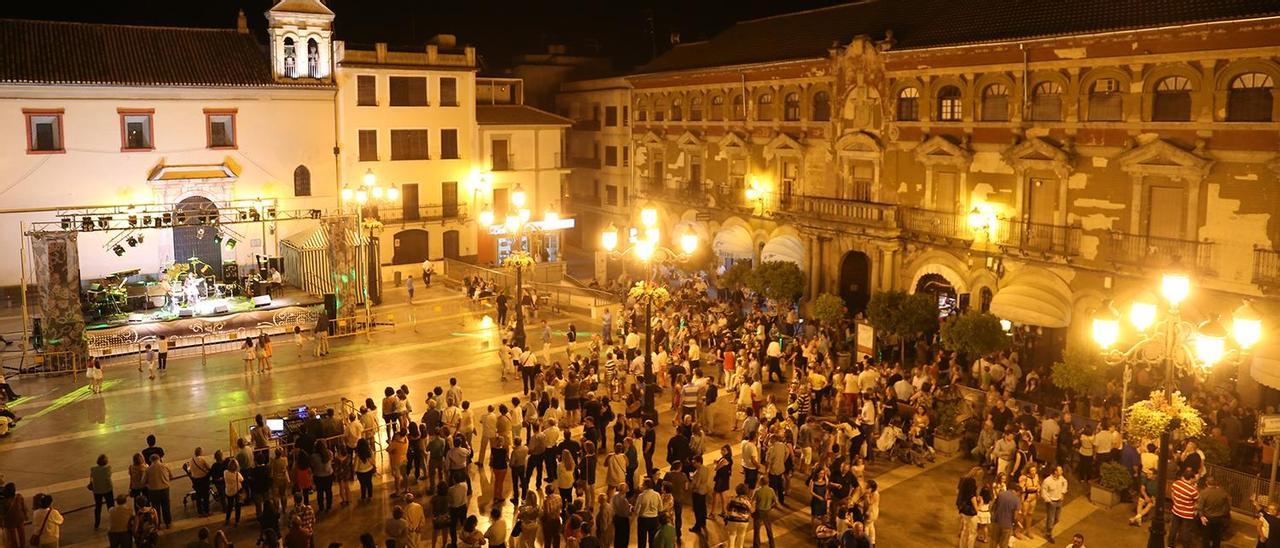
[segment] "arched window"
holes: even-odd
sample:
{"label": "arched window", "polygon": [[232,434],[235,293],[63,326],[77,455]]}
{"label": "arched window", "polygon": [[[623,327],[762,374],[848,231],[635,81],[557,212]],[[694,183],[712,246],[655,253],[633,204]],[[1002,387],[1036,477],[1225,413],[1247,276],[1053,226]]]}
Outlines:
{"label": "arched window", "polygon": [[800,121],[800,103],[799,94],[794,92],[786,95],[784,99],[784,120],[789,121]]}
{"label": "arched window", "polygon": [[1030,119],[1036,121],[1062,121],[1062,87],[1057,81],[1044,81],[1035,85],[1032,94]]}
{"label": "arched window", "polygon": [[284,72],[287,77],[293,78],[297,78],[297,60],[295,40],[291,37],[286,37],[283,42],[284,52]]}
{"label": "arched window", "polygon": [[673,99],[670,111],[670,121],[683,121],[682,103],[680,99],[676,98],[677,99]]}
{"label": "arched window", "polygon": [[939,90],[937,97],[937,103],[938,119],[941,121],[961,121],[963,116],[962,99],[961,93],[958,87],[954,86],[945,86]]}
{"label": "arched window", "polygon": [[318,77],[319,73],[319,47],[317,41],[313,38],[307,40],[307,65],[308,69],[307,76],[312,77]]}
{"label": "arched window", "polygon": [[694,95],[690,101],[690,121],[701,121],[703,118],[703,104],[704,100],[701,95]]}
{"label": "arched window", "polygon": [[1254,72],[1240,75],[1232,80],[1229,87],[1227,97],[1227,121],[1256,122],[1267,122],[1272,120],[1274,81],[1270,75]]}
{"label": "arched window", "polygon": [[814,94],[812,102],[812,109],[811,118],[816,121],[830,121],[830,102],[828,93],[824,91],[820,91]]}
{"label": "arched window", "polygon": [[1191,121],[1191,84],[1187,78],[1180,76],[1171,76],[1162,79],[1156,83],[1152,106],[1152,121]]}
{"label": "arched window", "polygon": [[990,84],[983,90],[982,111],[982,121],[1006,121],[1009,119],[1008,112],[1008,89],[1006,85],[1002,84]]}
{"label": "arched window", "polygon": [[1124,116],[1123,107],[1123,99],[1118,80],[1111,78],[1101,78],[1094,81],[1090,87],[1088,98],[1088,121],[1122,121]]}
{"label": "arched window", "polygon": [[917,88],[911,87],[907,87],[900,91],[897,98],[897,115],[896,119],[900,121],[919,121],[919,92]]}
{"label": "arched window", "polygon": [[294,182],[294,195],[298,197],[307,196],[311,196],[311,180],[310,173],[307,167],[303,165],[298,165],[293,174]]}
{"label": "arched window", "polygon": [[648,106],[645,102],[641,102],[636,105],[635,114],[637,122],[648,122]]}
{"label": "arched window", "polygon": [[658,99],[660,100],[655,101],[653,112],[653,122],[663,122],[666,118],[667,104],[665,100]]}
{"label": "arched window", "polygon": [[720,95],[712,97],[709,112],[708,119],[712,121],[719,121],[723,120],[724,112],[723,114],[724,97]]}
{"label": "arched window", "polygon": [[757,120],[762,121],[770,121],[773,117],[773,108],[772,110],[773,97],[771,93],[765,92],[758,96],[757,101]]}
{"label": "arched window", "polygon": [[745,104],[743,95],[739,94],[734,96],[732,107],[733,111],[732,115],[734,121],[741,121],[746,119],[745,111]]}

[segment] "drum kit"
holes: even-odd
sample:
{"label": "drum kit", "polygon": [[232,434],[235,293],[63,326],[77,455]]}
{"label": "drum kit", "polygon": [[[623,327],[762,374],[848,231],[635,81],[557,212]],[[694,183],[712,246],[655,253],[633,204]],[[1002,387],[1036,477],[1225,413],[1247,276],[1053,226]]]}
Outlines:
{"label": "drum kit", "polygon": [[229,296],[234,293],[234,286],[218,283],[211,266],[197,258],[193,257],[184,262],[178,262],[168,265],[163,271],[161,286],[166,288],[168,297],[165,308],[191,307],[207,299]]}

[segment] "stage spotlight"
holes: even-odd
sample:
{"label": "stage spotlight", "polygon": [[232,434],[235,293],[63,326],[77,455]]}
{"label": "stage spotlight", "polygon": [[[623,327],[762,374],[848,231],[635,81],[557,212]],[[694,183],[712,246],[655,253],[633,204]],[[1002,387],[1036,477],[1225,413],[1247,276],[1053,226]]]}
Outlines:
{"label": "stage spotlight", "polygon": [[142,226],[144,227],[148,227],[152,225],[152,217],[149,215],[144,215],[142,218]]}
{"label": "stage spotlight", "polygon": [[112,248],[114,253],[118,256],[123,256],[126,251],[124,247],[118,244]]}
{"label": "stage spotlight", "polygon": [[196,235],[197,235],[197,239],[203,239],[203,236],[204,238],[206,232],[204,228],[199,228]]}
{"label": "stage spotlight", "polygon": [[136,215],[132,215],[128,216],[128,223],[130,227],[135,227],[137,226],[138,218]]}
{"label": "stage spotlight", "polygon": [[136,237],[131,236],[127,238],[126,242],[128,243],[129,247],[137,247],[138,243],[139,243]]}
{"label": "stage spotlight", "polygon": [[261,215],[256,208],[252,208],[248,210],[248,215],[251,220],[256,222],[261,220]]}
{"label": "stage spotlight", "polygon": [[227,249],[234,249],[237,244],[237,242],[234,238],[230,238],[225,241]]}
{"label": "stage spotlight", "polygon": [[171,213],[164,213],[161,219],[158,220],[158,227],[161,222],[165,225],[171,225],[173,221]]}
{"label": "stage spotlight", "polygon": [[136,241],[140,244],[144,242],[144,235],[140,233],[136,236]]}
{"label": "stage spotlight", "polygon": [[105,229],[109,228],[112,217],[108,216],[98,217],[98,224],[100,228]]}
{"label": "stage spotlight", "polygon": [[322,215],[322,211],[318,209],[314,209],[310,210],[310,217],[313,219],[320,219]]}
{"label": "stage spotlight", "polygon": [[216,243],[221,244],[223,240],[221,233],[216,233],[213,239]]}
{"label": "stage spotlight", "polygon": [[81,227],[82,231],[90,231],[94,230],[94,220],[90,217],[83,217],[81,223]]}
{"label": "stage spotlight", "polygon": [[238,216],[239,220],[243,221],[248,220],[248,212],[242,209],[238,212]]}
{"label": "stage spotlight", "polygon": [[[177,225],[187,225],[187,218],[186,213],[180,212],[175,214],[173,219],[173,223]],[[167,213],[166,215],[166,224],[169,221]]]}
{"label": "stage spotlight", "polygon": [[61,220],[61,226],[63,230],[71,230],[73,227],[73,219],[69,217],[62,217]]}
{"label": "stage spotlight", "polygon": [[276,219],[277,212],[275,206],[269,206],[266,211],[268,218],[272,219]]}

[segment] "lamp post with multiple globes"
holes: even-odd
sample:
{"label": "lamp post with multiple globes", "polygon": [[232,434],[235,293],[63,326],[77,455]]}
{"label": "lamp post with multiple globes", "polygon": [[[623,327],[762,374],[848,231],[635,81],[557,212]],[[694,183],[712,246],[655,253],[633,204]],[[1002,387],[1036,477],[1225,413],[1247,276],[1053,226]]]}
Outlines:
{"label": "lamp post with multiple globes", "polygon": [[[372,240],[372,228],[369,239],[365,237],[364,207],[369,204],[376,205],[394,203],[400,199],[400,192],[397,186],[392,185],[385,188],[379,185],[373,172],[370,168],[363,176],[360,185],[353,187],[348,184],[343,186],[340,193],[341,200],[344,205],[353,207],[357,218],[359,236],[363,240],[362,245],[368,245]],[[365,283],[358,289],[363,292],[363,298],[366,324],[366,337],[370,337],[373,326],[371,310],[369,286],[374,281],[369,279],[369,266],[365,263],[357,272],[357,279],[364,279]],[[369,249],[369,254],[374,251]]]}
{"label": "lamp post with multiple globes", "polygon": [[[511,254],[506,261],[516,272],[515,316],[516,324],[513,337],[516,347],[525,348],[526,339],[524,313],[522,304],[523,290],[523,271],[534,263],[527,239],[532,235],[542,230],[545,224],[553,223],[559,219],[558,213],[550,209],[544,214],[544,219],[540,221],[531,221],[531,211],[527,208],[528,196],[518,183],[509,195],[509,204],[514,210],[515,214],[508,214],[502,222],[504,233],[512,238],[513,246]],[[479,224],[486,229],[496,223],[494,212],[487,208],[479,214]]]}
{"label": "lamp post with multiple globes", "polygon": [[[1227,348],[1228,331],[1216,317],[1197,325],[1182,318],[1179,306],[1191,292],[1191,282],[1187,274],[1170,272],[1163,275],[1160,286],[1164,307],[1148,292],[1140,295],[1131,303],[1129,318],[1138,339],[1125,349],[1114,347],[1120,337],[1120,316],[1109,304],[1093,318],[1092,333],[1096,343],[1101,347],[1104,359],[1110,365],[1125,364],[1123,411],[1128,412],[1127,388],[1131,365],[1163,366],[1164,370],[1164,386],[1166,397],[1170,397],[1175,388],[1175,375],[1180,374],[1200,377],[1212,366],[1219,363],[1238,365],[1247,356],[1249,348],[1260,339],[1262,332],[1261,318],[1247,300],[1234,312],[1231,331],[1237,348]],[[1149,548],[1164,547],[1165,521],[1165,496],[1157,496],[1148,541]],[[1170,426],[1161,434],[1159,460],[1157,471],[1157,493],[1165,493],[1170,447]]]}
{"label": "lamp post with multiple globes", "polygon": [[645,329],[643,363],[643,378],[644,386],[642,414],[647,419],[656,419],[657,413],[654,400],[656,385],[652,361],[652,308],[657,289],[655,282],[657,265],[670,262],[683,262],[688,260],[698,247],[698,236],[691,232],[685,232],[678,237],[679,251],[661,245],[661,232],[657,224],[657,211],[651,208],[643,208],[640,213],[643,232],[635,237],[630,248],[618,250],[619,238],[618,228],[611,223],[601,235],[602,247],[614,258],[621,259],[629,255],[645,265],[648,279],[639,287],[638,298],[645,302]]}

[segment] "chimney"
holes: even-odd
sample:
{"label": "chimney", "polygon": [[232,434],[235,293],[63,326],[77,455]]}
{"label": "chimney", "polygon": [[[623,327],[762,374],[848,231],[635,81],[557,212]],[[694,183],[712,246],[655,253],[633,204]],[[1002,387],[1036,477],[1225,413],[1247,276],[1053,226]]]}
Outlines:
{"label": "chimney", "polygon": [[376,61],[379,63],[385,63],[387,59],[387,55],[388,47],[386,42],[380,42],[375,44],[375,49]]}
{"label": "chimney", "polygon": [[243,9],[238,11],[237,22],[237,32],[241,34],[248,34],[247,20],[245,13]]}
{"label": "chimney", "polygon": [[427,43],[437,45],[440,49],[449,50],[456,48],[457,44],[456,36],[452,34],[438,34],[431,38]]}

